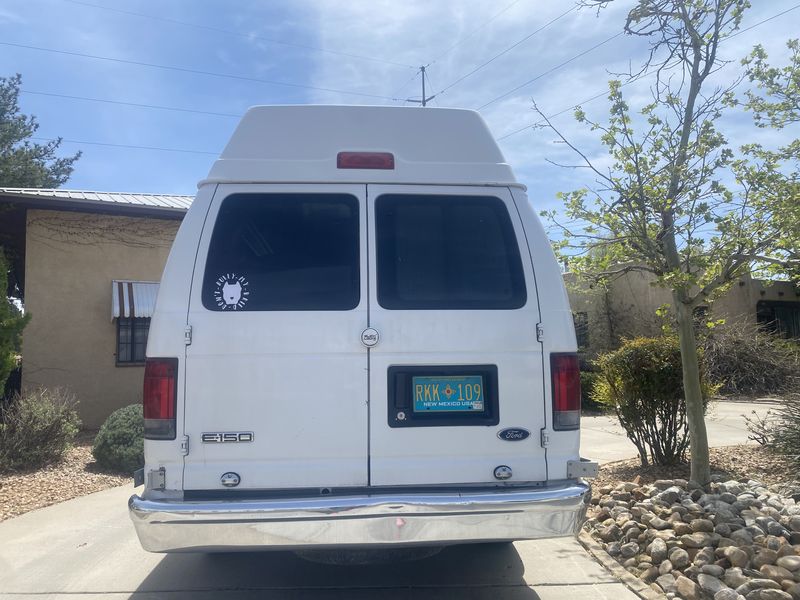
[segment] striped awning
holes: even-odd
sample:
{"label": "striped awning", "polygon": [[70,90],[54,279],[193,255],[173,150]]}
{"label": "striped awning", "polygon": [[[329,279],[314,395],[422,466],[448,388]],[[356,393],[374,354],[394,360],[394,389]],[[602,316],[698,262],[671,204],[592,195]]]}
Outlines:
{"label": "striped awning", "polygon": [[148,318],[152,317],[159,286],[158,282],[135,281],[125,280],[112,280],[112,318]]}

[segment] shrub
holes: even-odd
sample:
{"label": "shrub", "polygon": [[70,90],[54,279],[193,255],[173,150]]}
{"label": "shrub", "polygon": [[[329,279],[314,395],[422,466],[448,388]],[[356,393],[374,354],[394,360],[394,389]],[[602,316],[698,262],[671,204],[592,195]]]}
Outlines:
{"label": "shrub", "polygon": [[581,370],[580,373],[581,399],[581,407],[582,411],[595,412],[602,411],[606,406],[597,402],[594,398],[594,388],[598,378],[598,372]]}
{"label": "shrub", "polygon": [[[600,404],[613,408],[628,437],[636,446],[643,466],[647,466],[650,460],[657,465],[673,465],[684,461],[689,441],[679,342],[673,335],[654,338],[637,338],[625,341],[618,350],[602,355],[594,362],[600,373],[594,387],[593,399]],[[713,392],[713,388],[703,383],[704,400]]]}
{"label": "shrub", "polygon": [[94,441],[92,453],[99,466],[107,469],[126,473],[130,473],[144,466],[143,439],[144,422],[141,404],[134,404],[117,410],[110,415],[100,429]]}
{"label": "shrub", "polygon": [[36,468],[59,460],[69,448],[80,428],[80,420],[75,409],[77,404],[73,395],[58,389],[50,390],[43,388],[15,395],[7,406],[0,413],[0,469],[13,469]]}
{"label": "shrub", "polygon": [[754,413],[753,418],[747,418],[747,425],[750,432],[750,438],[760,444],[771,448],[780,454],[792,456],[800,469],[800,393],[790,393],[781,400],[780,406],[776,409],[768,411],[765,417],[761,418]]}
{"label": "shrub", "polygon": [[741,320],[714,327],[704,338],[702,342],[707,378],[720,386],[720,392],[727,394],[757,396],[786,393],[792,390],[800,391],[800,345],[764,330],[756,324],[748,321]]}

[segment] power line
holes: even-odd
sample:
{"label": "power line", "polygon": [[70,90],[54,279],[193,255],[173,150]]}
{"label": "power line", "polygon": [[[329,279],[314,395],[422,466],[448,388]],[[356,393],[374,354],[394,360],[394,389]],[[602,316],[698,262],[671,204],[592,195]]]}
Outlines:
{"label": "power line", "polygon": [[460,39],[446,50],[435,58],[425,66],[430,66],[448,54],[454,49],[483,29],[522,0],[515,0],[498,12],[478,27]]}
{"label": "power line", "polygon": [[20,93],[77,100],[128,106],[140,108],[156,109],[161,110],[217,116],[236,118],[240,118],[244,115],[239,114],[197,110],[185,108],[138,103],[129,102],[107,99],[61,94],[29,90],[20,90]]}
{"label": "power line", "polygon": [[41,141],[55,142],[57,141],[76,144],[91,145],[109,147],[132,149],[140,149],[152,151],[157,151],[208,155],[219,156],[220,152],[197,151],[197,150],[171,148],[136,145],[110,143],[90,141],[86,141],[61,138],[31,137],[30,139]]}
{"label": "power line", "polygon": [[478,108],[477,110],[481,110],[497,101],[542,78],[556,71],[577,59],[587,54],[622,35],[625,32],[620,32],[591,47],[531,79],[486,103]]}
{"label": "power line", "polygon": [[561,14],[504,50],[478,66],[442,89],[437,95],[442,94],[456,85],[490,64],[497,59],[506,54],[534,36],[551,25],[571,12],[577,9],[577,5]]}
{"label": "power line", "polygon": [[331,50],[314,46],[285,41],[258,35],[251,35],[218,27],[194,23],[116,8],[104,6],[78,0],[65,0],[70,3],[107,11],[173,24],[240,37],[251,40],[259,40],[282,45],[356,59],[382,63],[405,68],[417,68],[410,65],[368,56]]}
{"label": "power line", "polygon": [[[800,8],[800,3],[790,8],[760,21],[748,27],[738,31],[727,37],[730,39],[786,14]],[[548,120],[554,118],[571,110],[605,96],[608,94],[608,90],[604,91],[567,108],[561,110],[548,116]],[[544,124],[544,120],[538,120],[495,139],[499,142],[531,128]],[[631,84],[635,81],[631,80],[621,84],[622,87]]]}
{"label": "power line", "polygon": [[729,36],[728,37],[729,39],[735,37],[752,29],[758,26],[781,16],[797,9],[800,8],[800,3],[794,6],[777,14],[767,18],[748,27],[740,30]]}
{"label": "power line", "polygon": [[[571,106],[560,111],[547,116],[548,120],[554,118],[564,113],[604,96],[607,95],[608,91],[604,91],[575,105]],[[498,142],[531,128],[544,124],[545,120],[539,120],[495,139]]]}
{"label": "power line", "polygon": [[170,65],[166,65],[81,53],[0,41],[0,45],[15,47],[51,53],[133,65],[164,70],[230,79],[255,82],[264,84],[336,93],[347,95],[386,100],[395,100],[390,97],[380,95],[327,88],[308,85],[276,81],[226,73],[213,72]]}

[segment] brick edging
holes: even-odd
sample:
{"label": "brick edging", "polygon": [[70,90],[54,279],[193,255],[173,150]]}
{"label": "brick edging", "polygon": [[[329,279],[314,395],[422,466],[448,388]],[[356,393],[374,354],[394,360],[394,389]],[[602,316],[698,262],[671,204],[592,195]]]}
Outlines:
{"label": "brick edging", "polygon": [[586,530],[581,529],[577,539],[582,546],[608,571],[619,580],[634,593],[644,600],[666,600],[666,595],[658,593],[651,587],[630,573],[623,567],[612,557],[604,549]]}

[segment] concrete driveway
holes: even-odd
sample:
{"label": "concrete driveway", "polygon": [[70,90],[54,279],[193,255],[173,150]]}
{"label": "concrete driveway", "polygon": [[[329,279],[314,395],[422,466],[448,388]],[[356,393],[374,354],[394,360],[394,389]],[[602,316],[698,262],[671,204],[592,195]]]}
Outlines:
{"label": "concrete driveway", "polygon": [[325,599],[332,598],[393,600],[403,598],[426,599],[461,598],[488,599],[565,600],[579,597],[595,599],[636,600],[635,596],[613,578],[572,539],[502,545],[461,546],[448,548],[432,558],[399,564],[347,567],[310,563],[286,552],[215,555],[198,554],[158,555],[142,551],[127,515],[126,500],[134,490],[123,486],[32,512],[0,524],[0,598],[52,598],[62,600],[86,597],[152,599]]}
{"label": "concrete driveway", "polygon": [[[762,416],[769,410],[778,406],[774,403],[767,401],[755,403],[726,401],[709,403],[706,420],[710,446],[715,447],[749,443],[745,417],[755,413]],[[628,439],[614,416],[598,416],[596,417],[582,417],[581,428],[581,451],[584,457],[604,463],[636,457],[638,454],[635,447]]]}
{"label": "concrete driveway", "polygon": [[[348,567],[312,564],[289,553],[275,553],[156,555],[142,551],[127,515],[126,500],[134,490],[124,486],[73,500],[0,523],[0,599],[99,597],[117,599],[272,599],[379,598],[383,600],[445,598],[556,600],[573,598],[631,600],[638,598],[599,566],[575,540],[568,539],[498,545],[454,546],[431,558],[400,564]],[[602,417],[584,418],[582,441],[583,455],[605,462],[636,456],[635,449],[612,418]],[[741,416],[755,410],[763,414],[770,406],[730,403],[713,405],[708,421],[711,445],[726,445],[746,442],[747,432]]]}

